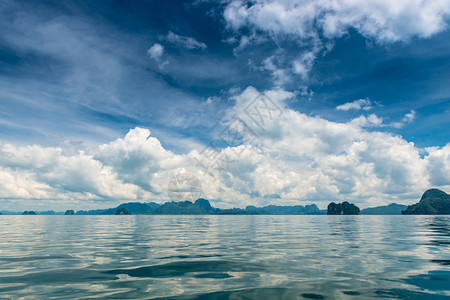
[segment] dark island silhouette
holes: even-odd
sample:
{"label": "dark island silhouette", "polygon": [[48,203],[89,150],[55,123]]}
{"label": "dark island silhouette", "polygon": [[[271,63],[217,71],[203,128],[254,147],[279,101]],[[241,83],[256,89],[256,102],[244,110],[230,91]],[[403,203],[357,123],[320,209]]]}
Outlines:
{"label": "dark island silhouette", "polygon": [[36,212],[32,211],[25,211],[21,214],[24,215],[36,215]]}
{"label": "dark island silhouette", "polygon": [[328,205],[327,214],[328,215],[359,215],[360,213],[360,209],[355,205],[346,201],[340,203],[335,204],[337,203],[332,202]]}
{"label": "dark island silhouette", "polygon": [[133,214],[126,209],[127,208],[121,207],[117,209],[115,213],[115,215],[131,215]]}

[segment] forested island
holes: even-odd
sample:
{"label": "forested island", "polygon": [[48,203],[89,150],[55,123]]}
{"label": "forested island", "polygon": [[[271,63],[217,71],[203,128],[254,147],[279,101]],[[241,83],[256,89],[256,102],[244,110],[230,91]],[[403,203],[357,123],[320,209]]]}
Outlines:
{"label": "forested island", "polygon": [[430,189],[425,192],[418,203],[408,206],[406,210],[402,211],[402,214],[407,215],[422,215],[445,214],[450,214],[450,195],[438,189]]}
{"label": "forested island", "polygon": [[335,204],[337,203],[331,202],[328,206],[327,211],[327,215],[359,215],[360,213],[360,209],[355,205],[351,203],[345,201],[345,202]]}

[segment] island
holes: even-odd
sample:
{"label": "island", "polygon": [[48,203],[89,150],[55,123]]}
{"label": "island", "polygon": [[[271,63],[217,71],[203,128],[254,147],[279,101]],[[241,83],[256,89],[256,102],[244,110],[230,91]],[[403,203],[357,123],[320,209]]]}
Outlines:
{"label": "island", "polygon": [[401,213],[404,215],[431,215],[440,214],[445,215],[450,214],[450,195],[445,192],[438,189],[428,189],[422,196],[419,202],[415,204],[409,206]]}
{"label": "island", "polygon": [[32,211],[25,211],[21,214],[24,215],[36,215],[36,212]]}
{"label": "island", "polygon": [[327,215],[359,215],[360,213],[360,209],[355,205],[346,201],[340,203],[335,204],[337,203],[331,202],[328,206],[327,211]]}
{"label": "island", "polygon": [[115,215],[131,215],[132,213],[130,212],[125,208],[124,207],[120,207],[120,209],[119,207],[115,213]]}

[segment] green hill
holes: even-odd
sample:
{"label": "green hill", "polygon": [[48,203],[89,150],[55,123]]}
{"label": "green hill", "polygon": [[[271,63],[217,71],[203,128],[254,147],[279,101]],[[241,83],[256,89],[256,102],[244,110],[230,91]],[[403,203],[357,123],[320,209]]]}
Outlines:
{"label": "green hill", "polygon": [[402,214],[409,215],[407,214],[419,215],[442,214],[450,214],[450,195],[438,189],[430,189],[423,194],[421,199],[418,203],[408,206],[406,210],[402,211]]}

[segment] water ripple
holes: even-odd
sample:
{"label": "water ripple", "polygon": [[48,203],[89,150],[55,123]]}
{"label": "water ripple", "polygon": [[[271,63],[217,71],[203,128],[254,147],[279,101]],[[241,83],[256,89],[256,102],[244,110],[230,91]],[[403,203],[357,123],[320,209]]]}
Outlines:
{"label": "water ripple", "polygon": [[3,298],[46,299],[91,299],[95,298],[124,299],[332,299],[338,298],[371,299],[376,297],[400,299],[442,299],[450,297],[450,217],[444,216],[168,216],[0,216],[0,293]]}

